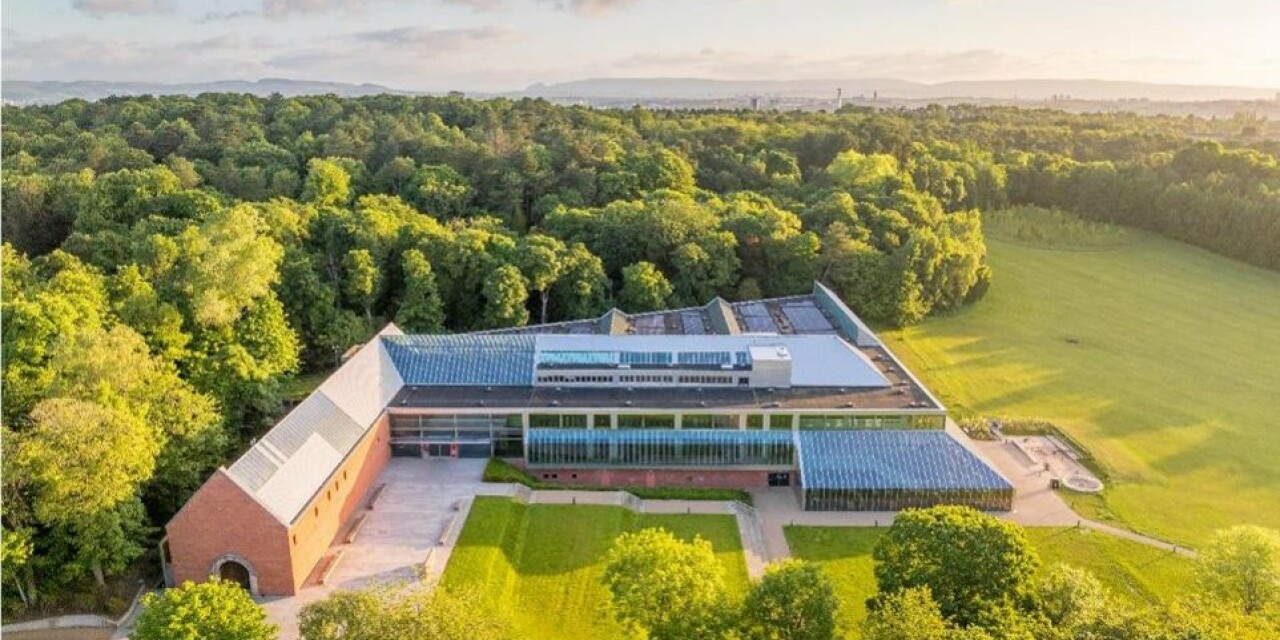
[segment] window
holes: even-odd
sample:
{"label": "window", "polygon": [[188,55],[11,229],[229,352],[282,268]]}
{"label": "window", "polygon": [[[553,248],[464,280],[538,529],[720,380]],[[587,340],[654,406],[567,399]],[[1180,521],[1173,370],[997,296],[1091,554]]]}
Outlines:
{"label": "window", "polygon": [[313,511],[314,517],[318,518],[319,516],[319,510],[318,506],[314,507]]}
{"label": "window", "polygon": [[733,383],[733,378],[729,376],[693,375],[683,375],[679,377],[679,383],[684,384],[715,385],[727,385]]}

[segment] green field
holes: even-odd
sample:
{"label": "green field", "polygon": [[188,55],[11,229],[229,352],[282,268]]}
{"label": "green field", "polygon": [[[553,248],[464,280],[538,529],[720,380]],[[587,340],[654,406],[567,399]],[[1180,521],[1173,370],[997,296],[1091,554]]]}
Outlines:
{"label": "green field", "polygon": [[446,586],[479,585],[491,607],[511,620],[518,637],[529,639],[592,638],[607,639],[624,637],[621,629],[606,613],[607,593],[600,582],[602,560],[614,538],[623,532],[649,527],[662,527],[687,540],[699,535],[711,542],[733,593],[744,594],[749,583],[735,520],[728,515],[640,515],[617,506],[523,505],[507,498],[477,497],[442,580]]}
{"label": "green field", "polygon": [[1249,522],[1280,529],[1280,273],[1258,269],[1165,239],[1133,232],[1135,243],[1107,251],[1057,251],[993,240],[988,243],[995,280],[986,298],[958,312],[884,335],[891,346],[955,414],[1045,418],[1063,427],[1091,450],[1111,478],[1101,501],[1081,501],[1089,516],[1114,516],[1139,531],[1194,545],[1205,541],[1214,528]]}
{"label": "green field", "polygon": [[[1187,588],[1192,582],[1193,564],[1190,560],[1156,548],[1087,530],[1068,528],[1028,528],[1027,532],[1044,565],[1061,562],[1089,570],[1117,595],[1134,604],[1143,604],[1167,601]],[[807,527],[787,527],[786,536],[793,555],[820,563],[824,571],[835,582],[842,604],[839,620],[852,632],[866,615],[865,600],[876,593],[871,552],[875,542],[886,529],[879,528]]]}

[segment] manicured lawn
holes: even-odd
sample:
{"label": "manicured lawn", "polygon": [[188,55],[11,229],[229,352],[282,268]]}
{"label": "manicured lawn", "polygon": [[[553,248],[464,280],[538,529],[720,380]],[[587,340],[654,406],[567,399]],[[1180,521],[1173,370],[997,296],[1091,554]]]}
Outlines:
{"label": "manicured lawn", "polygon": [[480,587],[493,608],[510,619],[519,637],[531,640],[569,638],[622,638],[621,628],[606,613],[607,593],[599,581],[603,559],[615,537],[624,532],[649,527],[663,527],[688,540],[698,534],[711,542],[733,592],[743,594],[749,581],[735,522],[731,516],[699,515],[640,515],[619,507],[556,505],[523,505],[507,498],[479,497],[475,502],[443,578],[445,586],[472,585]]}
{"label": "manicured lawn", "polygon": [[[1193,563],[1184,557],[1134,542],[1090,531],[1071,528],[1028,528],[1027,532],[1038,552],[1044,566],[1061,562],[1089,570],[1117,595],[1136,605],[1166,601],[1191,586],[1193,579]],[[856,629],[866,614],[865,601],[877,592],[871,555],[875,541],[886,529],[880,528],[811,527],[787,527],[786,536],[793,555],[820,563],[825,573],[835,582],[842,604],[840,619],[851,637],[857,637]]]}
{"label": "manicured lawn", "polygon": [[1214,529],[1249,522],[1280,529],[1280,326],[1280,273],[1258,269],[1171,241],[1143,234],[1132,245],[1108,251],[1055,251],[991,240],[989,245],[994,281],[986,298],[954,314],[929,320],[918,326],[884,334],[890,345],[956,414],[1043,418],[1060,425],[1088,447],[1111,477],[1102,499],[1080,502],[1090,515],[1113,514],[1133,529],[1192,545],[1203,543]]}

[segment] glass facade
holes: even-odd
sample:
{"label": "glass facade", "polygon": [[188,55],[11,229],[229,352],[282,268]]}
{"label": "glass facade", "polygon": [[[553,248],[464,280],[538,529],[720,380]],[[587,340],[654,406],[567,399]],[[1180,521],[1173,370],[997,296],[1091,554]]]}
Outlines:
{"label": "glass facade", "polygon": [[522,427],[520,414],[438,414],[434,415],[392,415],[390,419],[390,440],[393,450],[399,455],[412,455],[415,447],[422,448],[436,445],[456,443],[468,447],[468,452],[487,445],[492,456],[505,457],[518,457],[523,455]]}
{"label": "glass facade", "polygon": [[532,465],[555,465],[644,466],[764,466],[791,467],[795,452],[793,434],[786,432],[697,429],[665,430],[633,429],[602,430],[530,429],[528,437],[527,462]]}

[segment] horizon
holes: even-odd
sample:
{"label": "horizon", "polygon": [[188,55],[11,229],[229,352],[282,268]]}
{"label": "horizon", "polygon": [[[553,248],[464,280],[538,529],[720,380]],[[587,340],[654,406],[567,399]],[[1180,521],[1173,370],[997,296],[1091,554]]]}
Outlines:
{"label": "horizon", "polygon": [[1208,8],[1192,2],[1136,1],[1119,8],[1095,1],[1064,6],[1030,0],[913,0],[890,7],[865,2],[757,0],[707,0],[687,7],[665,0],[223,0],[207,3],[186,0],[68,0],[51,3],[6,1],[3,35],[3,76],[11,80],[134,82],[173,84],[274,79],[380,85],[412,92],[516,92],[534,85],[597,79],[676,79],[730,81],[813,81],[847,79],[891,79],[927,84],[967,81],[1081,80],[1268,89],[1280,86],[1280,45],[1269,27],[1280,23],[1280,4],[1254,0],[1233,0]]}

